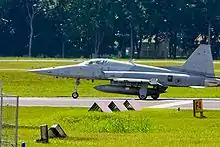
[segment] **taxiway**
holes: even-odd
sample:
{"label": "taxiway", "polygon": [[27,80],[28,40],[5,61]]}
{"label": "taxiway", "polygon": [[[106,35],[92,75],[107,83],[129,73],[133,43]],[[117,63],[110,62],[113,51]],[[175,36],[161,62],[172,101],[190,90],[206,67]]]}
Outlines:
{"label": "taxiway", "polygon": [[[158,100],[153,100],[149,99],[145,101],[141,100],[136,100],[133,98],[125,98],[127,99],[121,98],[83,98],[75,99],[63,97],[51,98],[53,97],[48,98],[30,97],[23,97],[19,99],[19,105],[22,106],[37,106],[58,107],[90,107],[94,102],[101,101],[123,101],[127,100],[134,101],[142,108],[169,108],[178,109],[176,108],[185,109],[192,109],[193,99],[195,98],[169,98],[171,99],[166,98],[162,98]],[[203,103],[204,109],[209,110],[220,110],[220,98],[201,98],[203,99]],[[7,99],[10,100],[10,97]]]}

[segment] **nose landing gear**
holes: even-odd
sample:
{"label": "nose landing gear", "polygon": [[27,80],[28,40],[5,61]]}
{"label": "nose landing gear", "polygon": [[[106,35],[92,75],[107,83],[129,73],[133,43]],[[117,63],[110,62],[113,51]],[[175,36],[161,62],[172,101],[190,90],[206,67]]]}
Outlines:
{"label": "nose landing gear", "polygon": [[77,91],[75,91],[72,93],[72,97],[75,99],[77,99],[79,95]]}
{"label": "nose landing gear", "polygon": [[74,90],[73,89],[72,97],[73,99],[77,99],[79,95],[77,91],[78,86],[80,83],[80,79],[78,77],[76,80],[76,86]]}

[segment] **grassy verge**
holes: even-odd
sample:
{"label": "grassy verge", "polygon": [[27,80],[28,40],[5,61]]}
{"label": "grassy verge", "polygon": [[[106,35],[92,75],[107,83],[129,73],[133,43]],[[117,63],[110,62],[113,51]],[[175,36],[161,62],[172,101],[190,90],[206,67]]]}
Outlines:
{"label": "grassy verge", "polygon": [[[130,112],[119,112],[111,114],[107,114],[99,112],[88,112],[87,109],[81,108],[68,108],[28,107],[30,108],[21,107],[19,113],[19,143],[25,141],[28,147],[57,147],[88,146],[147,146],[220,146],[220,130],[218,129],[220,125],[220,111],[205,111],[206,119],[200,119],[192,117],[192,111],[182,111],[159,109],[161,110],[151,109],[146,109],[142,111]],[[49,144],[38,144],[34,141],[39,138],[39,125],[44,124],[45,123],[49,125],[59,123],[67,133],[68,137],[64,139],[51,139]]]}
{"label": "grassy verge", "polygon": [[52,58],[53,57],[49,58],[51,57],[45,58],[41,57],[43,58],[37,57],[0,57],[0,60],[75,60],[86,59],[86,60],[89,58],[54,58],[56,57]]}
{"label": "grassy verge", "polygon": [[[8,70],[0,70],[0,79],[3,80],[3,89],[4,93],[9,94],[23,96],[71,96],[71,93],[74,87],[74,79],[57,79],[53,77],[46,76],[29,73],[24,71]],[[160,95],[163,97],[220,97],[220,88],[193,89],[189,88],[174,88],[170,87],[168,90],[168,93]],[[9,62],[0,62],[0,69],[31,69],[56,66],[67,65],[74,64],[68,62],[64,63],[64,62]],[[81,97],[127,97],[126,95],[112,94],[105,93],[94,90],[93,87],[96,85],[110,83],[107,81],[100,81],[98,80],[93,83],[90,81],[82,80],[81,84],[79,87],[79,93]],[[172,63],[160,62],[152,62],[148,64],[146,61],[141,64],[145,64],[157,66],[166,66],[181,65],[180,63],[170,62]],[[220,76],[220,64],[215,64],[215,69],[217,70],[216,75]]]}
{"label": "grassy verge", "polygon": [[77,63],[65,62],[36,62],[38,61],[34,62],[14,62],[8,61],[10,62],[6,61],[8,62],[0,62],[0,69],[35,69],[39,68],[52,67],[66,65],[76,64]]}

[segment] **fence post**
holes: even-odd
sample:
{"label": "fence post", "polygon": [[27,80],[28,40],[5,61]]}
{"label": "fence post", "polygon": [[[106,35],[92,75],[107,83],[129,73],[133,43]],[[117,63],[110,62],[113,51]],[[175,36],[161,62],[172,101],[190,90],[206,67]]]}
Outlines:
{"label": "fence post", "polygon": [[22,142],[21,145],[21,147],[25,147],[25,142]]}
{"label": "fence post", "polygon": [[3,100],[2,87],[2,82],[0,79],[0,147],[2,146],[2,116],[3,104]]}

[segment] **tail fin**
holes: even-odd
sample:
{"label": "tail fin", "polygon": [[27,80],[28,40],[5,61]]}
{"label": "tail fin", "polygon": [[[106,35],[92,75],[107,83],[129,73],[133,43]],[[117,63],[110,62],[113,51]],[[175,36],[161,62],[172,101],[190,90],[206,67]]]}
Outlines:
{"label": "tail fin", "polygon": [[204,75],[205,76],[209,76],[213,77],[215,76],[214,73],[213,60],[212,56],[211,49],[210,45],[201,44],[191,55],[187,60],[183,66],[182,67],[183,70],[188,72],[192,72]]}

